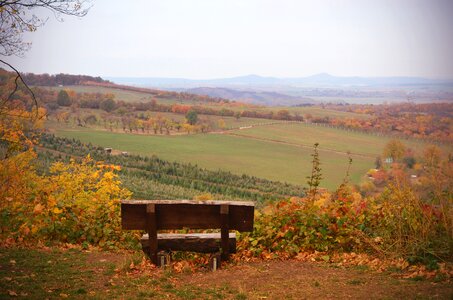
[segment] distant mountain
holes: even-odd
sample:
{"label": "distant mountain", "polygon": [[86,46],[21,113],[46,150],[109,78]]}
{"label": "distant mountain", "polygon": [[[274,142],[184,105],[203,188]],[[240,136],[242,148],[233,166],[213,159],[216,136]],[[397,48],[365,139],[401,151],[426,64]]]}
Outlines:
{"label": "distant mountain", "polygon": [[358,77],[334,76],[327,73],[321,73],[306,77],[288,78],[266,77],[255,75],[250,75],[228,78],[211,79],[201,80],[178,78],[144,78],[104,77],[118,84],[130,85],[174,91],[182,91],[196,94],[235,100],[257,104],[272,105],[298,105],[306,103],[325,102],[374,103],[412,101],[419,102],[444,101],[453,101],[453,80],[444,80],[414,77]]}
{"label": "distant mountain", "polygon": [[352,87],[354,86],[361,87],[365,86],[376,87],[391,87],[400,86],[439,85],[453,85],[453,80],[446,80],[432,79],[417,77],[359,77],[355,76],[351,77],[345,77],[335,76],[325,73],[321,73],[307,77],[301,78],[286,79],[293,84],[307,85],[330,86],[348,86]]}
{"label": "distant mountain", "polygon": [[422,85],[433,86],[453,86],[453,80],[444,80],[415,77],[353,77],[335,76],[325,73],[322,73],[305,77],[286,78],[266,77],[256,75],[250,75],[228,78],[211,79],[201,80],[178,78],[167,78],[137,77],[133,78],[121,77],[105,77],[109,80],[119,84],[127,84],[153,87],[180,88],[213,87],[257,87],[282,86],[305,87],[385,87],[412,86],[418,86]]}
{"label": "distant mountain", "polygon": [[241,90],[226,88],[204,87],[199,88],[179,89],[176,90],[201,95],[207,95],[211,97],[217,97],[226,99],[235,100],[242,102],[265,105],[288,105],[313,104],[318,103],[309,97],[293,96],[276,92],[259,91],[251,90]]}

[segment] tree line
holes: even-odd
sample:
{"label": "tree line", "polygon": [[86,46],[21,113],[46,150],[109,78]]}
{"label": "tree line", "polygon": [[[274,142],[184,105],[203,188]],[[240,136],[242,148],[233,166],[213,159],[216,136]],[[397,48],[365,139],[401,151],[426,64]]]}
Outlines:
{"label": "tree line", "polygon": [[33,86],[43,86],[76,85],[81,85],[87,82],[105,83],[109,83],[109,81],[105,80],[100,77],[96,77],[85,75],[76,75],[66,74],[62,73],[53,75],[45,74],[24,73],[22,76],[26,84]]}

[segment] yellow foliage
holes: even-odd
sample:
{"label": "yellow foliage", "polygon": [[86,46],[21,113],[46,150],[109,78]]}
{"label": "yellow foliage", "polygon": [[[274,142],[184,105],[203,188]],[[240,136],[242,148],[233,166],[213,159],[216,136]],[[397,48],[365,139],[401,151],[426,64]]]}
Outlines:
{"label": "yellow foliage", "polygon": [[194,197],[194,200],[204,201],[208,200],[212,200],[213,198],[212,194],[208,193],[203,193],[205,194],[201,194]]}
{"label": "yellow foliage", "polygon": [[331,200],[331,195],[330,193],[326,191],[319,195],[318,196],[314,202],[314,205],[318,207],[323,207],[329,204]]}
{"label": "yellow foliage", "polygon": [[31,111],[27,111],[21,108],[21,105],[17,104],[13,104],[13,108],[5,107],[0,107],[0,140],[7,142],[8,146],[8,152],[13,152],[21,150],[25,147],[28,148],[32,146],[34,142],[33,135],[30,134],[31,131],[35,131],[40,128],[42,128],[44,118],[46,114],[46,110],[43,108],[35,109]]}
{"label": "yellow foliage", "polygon": [[89,156],[79,163],[72,159],[68,164],[60,162],[54,163],[50,169],[51,174],[47,176],[38,176],[33,167],[33,160],[36,155],[31,149],[0,161],[0,197],[9,201],[0,201],[0,213],[9,217],[1,221],[1,234],[18,240],[31,239],[50,240],[63,242],[80,243],[84,242],[109,248],[120,247],[126,247],[136,243],[135,233],[126,233],[121,230],[119,199],[128,199],[132,194],[120,186],[121,182],[115,172],[119,169],[110,165],[96,165]]}

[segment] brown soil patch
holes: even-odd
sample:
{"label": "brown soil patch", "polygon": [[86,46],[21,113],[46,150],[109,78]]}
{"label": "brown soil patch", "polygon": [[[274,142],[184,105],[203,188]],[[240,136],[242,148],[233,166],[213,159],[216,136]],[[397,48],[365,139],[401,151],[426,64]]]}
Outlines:
{"label": "brown soil patch", "polygon": [[228,285],[247,295],[251,299],[389,299],[429,298],[440,299],[453,299],[453,285],[446,283],[436,283],[429,281],[413,281],[375,272],[366,270],[336,268],[323,264],[293,261],[273,261],[244,264],[213,272],[192,274],[181,278],[180,282],[201,287],[218,287]]}

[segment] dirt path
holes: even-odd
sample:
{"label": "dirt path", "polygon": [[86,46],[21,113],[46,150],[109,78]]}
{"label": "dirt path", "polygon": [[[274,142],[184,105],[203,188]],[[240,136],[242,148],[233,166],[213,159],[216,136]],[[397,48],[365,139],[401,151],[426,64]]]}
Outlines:
{"label": "dirt path", "polygon": [[245,264],[214,272],[206,273],[197,273],[180,279],[182,281],[203,288],[228,285],[246,295],[250,299],[410,299],[417,298],[451,299],[453,295],[453,285],[437,283],[426,281],[412,281],[370,271],[350,268],[346,269],[334,268],[326,264],[311,263],[295,261],[273,261]]}

